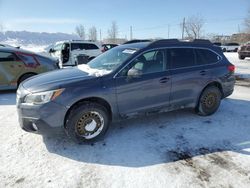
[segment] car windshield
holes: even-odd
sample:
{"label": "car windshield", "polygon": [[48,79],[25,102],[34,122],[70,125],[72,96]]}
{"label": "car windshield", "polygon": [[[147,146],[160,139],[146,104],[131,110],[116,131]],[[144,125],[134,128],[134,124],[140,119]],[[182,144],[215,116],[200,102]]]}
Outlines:
{"label": "car windshield", "polygon": [[81,65],[78,66],[79,69],[85,71],[85,72],[89,72],[91,69],[93,73],[93,70],[96,70],[96,72],[102,72],[102,75],[105,74],[112,72],[119,66],[124,62],[133,54],[137,51],[137,49],[125,48],[119,47],[121,48],[114,48],[104,53],[92,60],[86,65],[85,64]]}

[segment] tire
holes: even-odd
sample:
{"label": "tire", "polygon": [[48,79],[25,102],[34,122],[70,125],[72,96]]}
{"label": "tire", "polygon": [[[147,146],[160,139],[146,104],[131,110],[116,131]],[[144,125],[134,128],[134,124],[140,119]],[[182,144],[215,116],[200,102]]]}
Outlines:
{"label": "tire", "polygon": [[210,86],[206,88],[202,93],[199,100],[196,111],[197,111],[198,114],[202,116],[207,116],[211,115],[216,112],[220,105],[222,94],[218,87],[212,86]]}
{"label": "tire", "polygon": [[223,52],[227,52],[226,48],[223,48]]}
{"label": "tire", "polygon": [[20,77],[18,81],[17,86],[19,86],[22,82],[31,77],[36,75],[37,74],[27,73],[29,74],[25,74]]}
{"label": "tire", "polygon": [[110,120],[109,117],[107,109],[101,105],[95,103],[86,102],[79,105],[72,109],[66,120],[65,127],[65,131],[68,136],[75,142],[80,144],[86,142],[93,142],[97,141],[102,137],[103,137],[107,130],[109,125]]}
{"label": "tire", "polygon": [[240,60],[244,60],[246,58],[244,56],[240,55],[238,56]]}

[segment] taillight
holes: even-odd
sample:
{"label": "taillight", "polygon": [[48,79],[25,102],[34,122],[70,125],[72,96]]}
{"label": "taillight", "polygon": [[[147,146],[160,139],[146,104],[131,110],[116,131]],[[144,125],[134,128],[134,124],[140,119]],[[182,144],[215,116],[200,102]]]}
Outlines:
{"label": "taillight", "polygon": [[233,65],[229,65],[228,68],[229,71],[231,72],[235,72],[235,66]]}

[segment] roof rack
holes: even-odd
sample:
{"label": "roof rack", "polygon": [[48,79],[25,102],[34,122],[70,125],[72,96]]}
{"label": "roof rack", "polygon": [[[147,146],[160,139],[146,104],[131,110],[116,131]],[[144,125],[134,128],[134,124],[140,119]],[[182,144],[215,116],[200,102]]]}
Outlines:
{"label": "roof rack", "polygon": [[212,44],[209,40],[203,39],[195,39],[191,41],[187,40],[182,41],[184,40],[174,39],[159,39],[161,40],[157,40],[151,43],[149,46],[161,45],[168,44],[177,44],[182,42],[183,43],[188,43],[203,44]]}
{"label": "roof rack", "polygon": [[78,39],[74,39],[70,41],[77,42],[96,42],[93,40],[84,40]]}
{"label": "roof rack", "polygon": [[195,39],[192,41],[190,41],[194,43],[205,44],[212,44],[210,40],[204,39]]}

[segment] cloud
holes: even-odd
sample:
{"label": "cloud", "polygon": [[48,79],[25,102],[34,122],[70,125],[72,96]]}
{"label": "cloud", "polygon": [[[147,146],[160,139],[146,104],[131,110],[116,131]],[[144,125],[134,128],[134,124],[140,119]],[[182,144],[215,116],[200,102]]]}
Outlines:
{"label": "cloud", "polygon": [[82,21],[78,19],[64,18],[54,19],[56,18],[22,18],[18,19],[8,20],[8,23],[17,24],[59,24],[57,25],[64,24],[77,24],[82,22]]}

